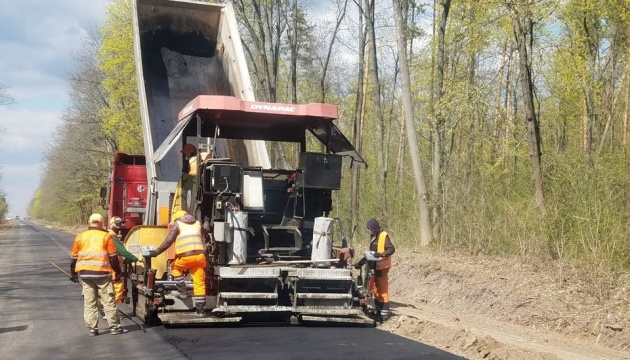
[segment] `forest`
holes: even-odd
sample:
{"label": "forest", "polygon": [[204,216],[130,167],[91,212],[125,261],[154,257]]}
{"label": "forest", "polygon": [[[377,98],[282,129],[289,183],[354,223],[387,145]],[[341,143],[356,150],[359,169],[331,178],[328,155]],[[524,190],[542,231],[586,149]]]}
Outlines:
{"label": "forest", "polygon": [[[630,123],[630,7],[627,0],[431,0],[326,0],[235,0],[233,4],[258,101],[294,103],[325,102],[339,106],[338,125],[368,162],[369,168],[345,168],[342,189],[335,194],[335,214],[350,229],[357,225],[356,238],[365,237],[365,221],[376,216],[398,246],[412,250],[427,246],[447,251],[552,260],[567,259],[619,269],[630,268]],[[69,225],[86,223],[91,212],[98,211],[99,188],[108,183],[114,152],[142,153],[143,147],[133,48],[131,1],[111,0],[105,21],[89,35],[74,55],[77,66],[66,82],[71,103],[65,111],[61,127],[47,149],[45,171],[28,209],[28,216]],[[269,147],[275,166],[296,162],[281,147]]]}

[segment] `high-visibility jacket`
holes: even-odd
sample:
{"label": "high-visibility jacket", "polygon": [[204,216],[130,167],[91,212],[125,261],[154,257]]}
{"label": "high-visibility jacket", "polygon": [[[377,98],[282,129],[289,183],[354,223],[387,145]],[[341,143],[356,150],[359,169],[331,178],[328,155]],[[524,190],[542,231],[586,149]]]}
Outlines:
{"label": "high-visibility jacket", "polygon": [[110,256],[116,256],[117,252],[112,237],[108,233],[103,230],[94,229],[90,229],[76,236],[71,255],[71,257],[77,259],[75,272],[87,271],[101,273],[110,273],[112,269],[110,262]]}
{"label": "high-visibility jacket", "polygon": [[192,224],[187,224],[180,221],[177,221],[179,229],[179,233],[175,241],[175,251],[177,255],[185,253],[192,251],[204,251],[204,246],[202,236],[200,223],[196,221]]}
{"label": "high-visibility jacket", "polygon": [[[383,257],[379,258],[379,259],[376,264],[376,270],[380,270],[387,269],[391,268],[391,255],[389,256]],[[385,231],[381,231],[379,235],[377,246],[377,252],[381,253],[385,252],[385,245],[386,239],[388,235]]]}

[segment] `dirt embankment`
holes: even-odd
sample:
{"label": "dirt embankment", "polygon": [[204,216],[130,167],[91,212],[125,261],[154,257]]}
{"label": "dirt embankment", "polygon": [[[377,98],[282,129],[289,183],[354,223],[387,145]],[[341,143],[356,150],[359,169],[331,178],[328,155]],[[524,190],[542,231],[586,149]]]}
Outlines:
{"label": "dirt embankment", "polygon": [[381,327],[386,330],[436,346],[472,359],[630,359],[630,302],[628,298],[630,277],[592,268],[582,268],[563,263],[538,264],[521,260],[432,253],[405,254],[400,250],[394,260],[394,267],[390,273],[390,291],[395,315]]}

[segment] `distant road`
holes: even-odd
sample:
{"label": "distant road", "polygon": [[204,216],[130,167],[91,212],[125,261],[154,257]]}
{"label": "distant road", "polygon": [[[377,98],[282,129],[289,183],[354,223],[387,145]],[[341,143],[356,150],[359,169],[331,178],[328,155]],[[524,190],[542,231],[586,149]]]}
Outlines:
{"label": "distant road", "polygon": [[[463,359],[449,353],[374,328],[308,327],[298,325],[276,326],[254,326],[182,328],[147,327],[145,334],[129,319],[121,318],[122,325],[131,332],[120,336],[102,335],[89,338],[83,319],[83,309],[80,286],[71,282],[48,262],[53,262],[65,270],[69,268],[69,255],[74,235],[67,233],[48,229],[23,220],[0,237],[0,331],[1,358],[12,359],[148,359],[155,360],[198,359],[243,360],[288,359],[384,359]],[[131,316],[130,308],[123,305],[122,310]],[[101,319],[100,328],[107,328],[106,322]]]}

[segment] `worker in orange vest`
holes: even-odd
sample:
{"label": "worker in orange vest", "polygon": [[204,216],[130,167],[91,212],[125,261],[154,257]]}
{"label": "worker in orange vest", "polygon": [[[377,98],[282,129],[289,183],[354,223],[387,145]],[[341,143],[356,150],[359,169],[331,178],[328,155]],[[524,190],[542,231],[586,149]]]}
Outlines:
{"label": "worker in orange vest", "polygon": [[193,216],[188,214],[186,211],[181,210],[174,213],[169,233],[164,241],[156,250],[151,252],[150,256],[154,257],[165,251],[174,243],[175,247],[176,258],[171,265],[171,273],[177,286],[177,291],[171,293],[181,298],[187,298],[187,292],[184,272],[189,269],[193,283],[193,301],[197,316],[202,317],[205,315],[206,292],[206,276],[205,272],[206,264],[204,236],[208,233],[208,229],[202,226]]}
{"label": "worker in orange vest", "polygon": [[97,299],[100,297],[110,328],[110,334],[115,335],[128,332],[121,328],[118,314],[114,298],[114,289],[112,285],[112,270],[115,274],[115,278],[119,279],[121,272],[117,253],[113,238],[103,229],[103,217],[99,214],[92,214],[89,219],[88,229],[76,236],[72,249],[71,257],[72,259],[70,268],[73,282],[78,282],[79,278],[83,287],[84,307],[84,319],[89,330],[90,336],[95,336],[99,334],[98,326],[99,316],[97,304]]}
{"label": "worker in orange vest", "polygon": [[379,223],[376,219],[372,218],[367,223],[367,228],[370,234],[370,243],[369,250],[374,252],[373,256],[379,259],[375,264],[374,283],[371,288],[373,295],[377,314],[381,316],[382,320],[386,320],[390,317],[388,286],[388,274],[391,267],[391,255],[395,253],[395,248],[388,234],[381,227]]}

